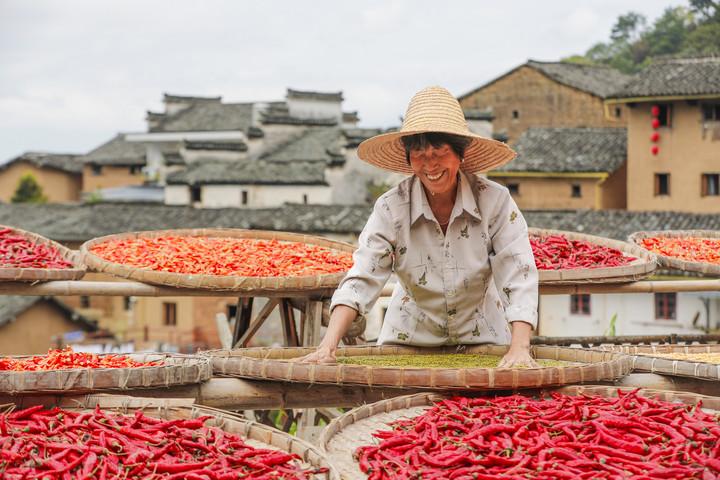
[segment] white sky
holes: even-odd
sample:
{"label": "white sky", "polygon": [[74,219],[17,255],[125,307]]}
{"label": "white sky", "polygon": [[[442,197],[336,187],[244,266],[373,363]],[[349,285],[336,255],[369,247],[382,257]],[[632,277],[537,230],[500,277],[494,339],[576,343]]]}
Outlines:
{"label": "white sky", "polygon": [[186,95],[222,95],[224,101],[282,100],[287,88],[344,92],[344,110],[358,110],[363,127],[386,127],[397,123],[413,93],[426,85],[440,84],[459,96],[529,59],[552,60],[584,51],[598,41],[606,41],[618,15],[636,10],[654,21],[666,6],[684,4],[683,0],[434,0],[339,1],[335,0],[202,0],[0,0],[0,163],[28,150],[84,153],[111,138],[118,131],[145,131],[145,110],[161,111],[163,92]]}

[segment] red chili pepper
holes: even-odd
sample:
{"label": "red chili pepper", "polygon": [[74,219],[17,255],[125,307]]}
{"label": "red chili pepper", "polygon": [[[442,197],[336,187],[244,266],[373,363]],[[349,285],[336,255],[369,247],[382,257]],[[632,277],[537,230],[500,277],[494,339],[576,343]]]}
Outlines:
{"label": "red chili pepper", "polygon": [[36,243],[31,239],[25,237],[8,228],[0,230],[0,268],[31,268],[54,269],[65,269],[73,267],[72,263],[64,259],[59,250],[51,246]]}
{"label": "red chili pepper", "polygon": [[110,262],[154,270],[185,274],[262,277],[307,276],[343,272],[348,270],[353,264],[352,255],[348,252],[344,252],[319,246],[297,242],[213,237],[190,237],[169,236],[165,237],[144,238],[110,241],[92,246],[91,252]]}
{"label": "red chili pepper", "polygon": [[134,368],[163,365],[161,361],[147,362],[138,362],[126,356],[113,354],[101,355],[73,351],[70,346],[62,350],[49,350],[48,355],[36,356],[26,359],[16,359],[9,357],[0,359],[0,370],[25,371],[33,371],[82,368]]}
{"label": "red chili pepper", "polygon": [[692,237],[649,237],[641,239],[641,245],[645,248],[650,251],[664,256],[677,258],[688,261],[693,262],[720,264],[720,239]]}
{"label": "red chili pepper", "polygon": [[570,240],[561,235],[549,235],[544,237],[530,236],[530,242],[535,259],[536,267],[540,270],[551,270],[585,268],[597,268],[621,266],[629,264],[637,258],[625,255],[619,250],[594,244],[579,240]]}

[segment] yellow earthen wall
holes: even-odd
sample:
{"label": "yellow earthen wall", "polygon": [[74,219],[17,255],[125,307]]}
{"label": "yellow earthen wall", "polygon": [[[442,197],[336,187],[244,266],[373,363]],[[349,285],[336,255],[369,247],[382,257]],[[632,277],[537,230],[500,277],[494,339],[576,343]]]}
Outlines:
{"label": "yellow earthen wall", "polygon": [[73,174],[50,168],[39,168],[29,162],[19,161],[0,171],[0,202],[9,202],[18,186],[21,177],[30,172],[42,188],[44,194],[48,199],[48,203],[56,203],[73,202],[79,200],[82,180],[80,174]]}
{"label": "yellow earthen wall", "polygon": [[82,184],[82,190],[85,192],[92,192],[99,189],[129,186],[143,185],[145,179],[144,175],[140,172],[131,175],[129,166],[102,166],[101,175],[94,175],[91,165],[85,165],[83,169]]}

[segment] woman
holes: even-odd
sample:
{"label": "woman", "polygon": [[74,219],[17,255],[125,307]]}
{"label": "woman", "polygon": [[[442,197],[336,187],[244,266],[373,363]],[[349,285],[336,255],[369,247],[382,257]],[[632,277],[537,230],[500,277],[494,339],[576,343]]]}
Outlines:
{"label": "woman", "polygon": [[398,279],[377,344],[401,344],[425,346],[490,343],[511,345],[499,366],[536,365],[529,352],[531,331],[537,324],[538,276],[529,242],[526,224],[507,188],[473,174],[501,166],[514,158],[515,154],[506,144],[478,136],[469,131],[459,103],[446,89],[431,86],[417,93],[411,101],[400,131],[376,136],[363,142],[357,151],[360,158],[381,168],[412,175],[379,198],[359,238],[359,246],[354,255],[354,265],[333,295],[328,329],[317,351],[300,359],[305,362],[332,363],[340,340],[358,315],[367,315],[393,271]]}

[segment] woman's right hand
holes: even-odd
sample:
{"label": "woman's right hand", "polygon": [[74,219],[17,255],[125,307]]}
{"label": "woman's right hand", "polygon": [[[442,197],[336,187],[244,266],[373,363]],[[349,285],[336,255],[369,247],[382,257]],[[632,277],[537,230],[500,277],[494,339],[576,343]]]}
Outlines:
{"label": "woman's right hand", "polygon": [[332,364],[336,363],[336,358],[335,351],[330,349],[326,347],[319,346],[316,351],[302,357],[294,359],[294,361],[305,363],[328,364]]}

